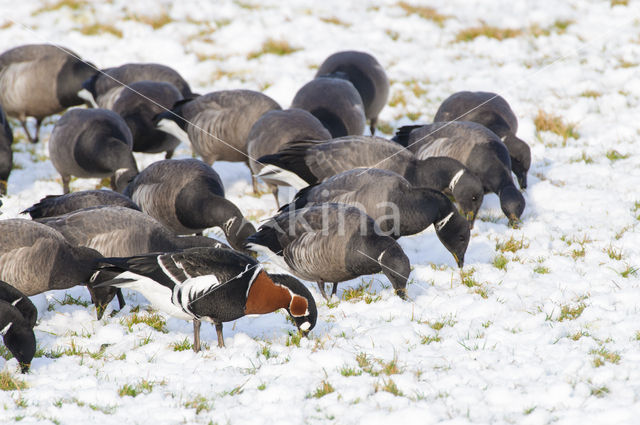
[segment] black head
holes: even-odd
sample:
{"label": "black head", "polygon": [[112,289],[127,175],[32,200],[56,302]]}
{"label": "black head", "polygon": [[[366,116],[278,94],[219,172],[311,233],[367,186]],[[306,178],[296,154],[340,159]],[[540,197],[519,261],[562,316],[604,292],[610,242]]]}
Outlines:
{"label": "black head", "polygon": [[314,298],[311,293],[299,280],[292,276],[283,274],[270,274],[271,279],[278,284],[286,287],[292,292],[293,296],[289,307],[287,310],[301,333],[306,336],[310,330],[315,327],[317,320],[317,309]]}
{"label": "black head", "polygon": [[525,207],[525,199],[519,190],[514,186],[508,186],[502,189],[499,195],[501,208],[504,213],[509,219],[509,224],[513,226],[519,223],[520,219]]}
{"label": "black head", "polygon": [[174,121],[183,131],[187,131],[187,122],[184,118],[183,111],[184,106],[196,98],[194,97],[179,100],[172,106],[171,110],[166,110],[154,116],[152,120],[154,125],[157,126],[164,119]]}
{"label": "black head", "polygon": [[378,259],[383,273],[390,281],[396,293],[401,299],[405,300],[407,299],[406,288],[408,277],[411,271],[409,259],[398,244],[394,242],[394,243],[381,253]]}
{"label": "black head", "polygon": [[484,194],[484,189],[482,183],[474,174],[467,170],[461,170],[462,172],[457,182],[452,182],[453,187],[452,192],[453,196],[460,207],[463,214],[472,227],[478,211],[482,203]]}
{"label": "black head", "polygon": [[36,339],[33,331],[24,320],[14,320],[5,332],[3,339],[5,345],[13,355],[19,363],[21,368],[22,373],[28,372],[32,360],[35,354],[36,346]]}
{"label": "black head", "polygon": [[527,174],[531,164],[531,150],[527,143],[518,138],[512,133],[508,133],[504,139],[504,142],[509,151],[511,161],[512,169],[517,178],[519,185],[521,189],[526,189],[527,185]]}
{"label": "black head", "polygon": [[462,268],[464,264],[464,256],[466,252],[470,238],[470,225],[468,221],[454,209],[447,213],[444,217],[440,217],[438,221],[434,222],[436,233],[440,241],[453,256],[458,266]]}
{"label": "black head", "polygon": [[93,75],[86,79],[82,84],[82,88],[85,89],[90,92],[93,96],[95,99],[97,96],[96,83],[98,78],[100,77],[101,73],[100,73],[96,71]]}

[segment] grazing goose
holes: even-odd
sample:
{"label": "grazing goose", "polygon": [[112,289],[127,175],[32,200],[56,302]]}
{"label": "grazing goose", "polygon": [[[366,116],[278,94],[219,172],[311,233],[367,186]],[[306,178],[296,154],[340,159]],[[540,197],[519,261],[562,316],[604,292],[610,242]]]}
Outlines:
{"label": "grazing goose", "polygon": [[224,198],[224,188],[218,174],[208,165],[198,159],[184,159],[182,160],[164,160],[153,163],[144,170],[130,183],[125,192],[144,212],[150,215],[176,234],[187,234],[200,233],[205,229],[212,227],[221,227],[230,245],[235,249],[242,249],[245,239],[255,231],[254,225],[245,220],[240,210],[230,201]]}
{"label": "grazing goose", "polygon": [[49,195],[42,199],[37,203],[21,212],[21,214],[28,214],[34,219],[63,215],[67,213],[85,208],[99,206],[120,206],[140,211],[140,208],[127,196],[111,190],[86,190],[60,195]]}
{"label": "grazing goose", "polygon": [[[20,121],[29,140],[34,143],[39,140],[39,130],[43,119],[49,116],[60,112],[69,107],[82,104],[83,100],[76,94],[81,88],[83,82],[97,72],[93,65],[80,59],[78,55],[68,49],[48,44],[32,44],[19,46],[9,50],[0,55],[0,103],[8,116],[16,118]],[[27,117],[34,117],[36,121],[35,134],[31,135],[28,130],[26,121]]]}
{"label": "grazing goose", "polygon": [[[70,244],[61,233],[43,224],[23,219],[0,220],[0,279],[8,283],[27,296],[38,294],[49,290],[70,288],[74,286],[87,284],[92,276],[94,262],[102,256],[95,250]],[[97,308],[102,308],[108,304],[116,294],[116,290],[108,289],[95,290],[89,288],[92,299]]]}
{"label": "grazing goose", "polygon": [[28,297],[16,288],[1,280],[0,281],[0,300],[8,303],[19,310],[20,313],[32,329],[36,325],[38,311],[35,306]]}
{"label": "grazing goose", "polygon": [[300,278],[317,282],[320,292],[327,299],[324,286],[324,282],[333,282],[332,295],[337,292],[337,283],[364,275],[382,271],[389,280],[399,298],[406,299],[406,285],[410,270],[409,260],[395,240],[389,236],[383,235],[373,220],[358,208],[342,204],[328,203],[322,205],[281,213],[264,224],[257,233],[249,237],[247,247],[251,250],[264,253]]}
{"label": "grazing goose", "polygon": [[317,77],[300,88],[292,101],[291,108],[297,108],[309,111],[313,115],[328,129],[333,138],[351,135],[363,135],[366,120],[364,106],[360,95],[352,83],[346,79],[347,75],[343,73],[333,73],[333,74]]}
{"label": "grazing goose", "polygon": [[[159,114],[156,118],[156,122],[159,129],[173,135],[186,142],[190,142],[195,152],[202,157],[203,161],[210,165],[219,160],[237,162],[248,162],[247,149],[247,138],[254,123],[265,113],[271,110],[281,110],[280,106],[271,98],[259,92],[248,90],[225,90],[211,93],[177,103],[172,110]],[[254,179],[254,192],[257,190]]]}
{"label": "grazing goose", "polygon": [[52,163],[62,178],[64,194],[69,193],[69,182],[72,175],[79,177],[96,177],[100,178],[111,177],[111,187],[121,193],[132,178],[139,172],[131,150],[132,144],[131,132],[122,118],[114,112],[103,109],[74,109],[65,113],[56,124],[52,132],[49,144],[49,152]]}
{"label": "grazing goose", "polygon": [[370,129],[372,136],[375,132],[375,128],[379,113],[386,104],[389,93],[390,83],[384,70],[377,60],[371,55],[367,53],[358,51],[342,51],[330,55],[320,66],[315,77],[340,72],[345,73],[360,95],[364,106],[365,117],[370,120]]}
{"label": "grazing goose", "polygon": [[130,63],[116,67],[104,69],[84,81],[78,95],[90,103],[93,107],[100,108],[111,109],[114,103],[123,89],[127,86],[139,81],[153,81],[170,83],[181,93],[184,98],[189,98],[193,96],[189,84],[182,78],[178,72],[167,66],[155,63]]}
{"label": "grazing goose", "polygon": [[531,164],[531,152],[527,143],[515,136],[518,126],[517,118],[505,99],[495,93],[462,91],[452,95],[441,104],[434,118],[434,122],[460,120],[476,122],[485,126],[498,135],[507,147],[511,158],[511,168],[518,180],[521,189],[527,188],[527,173]]}
{"label": "grazing goose", "polygon": [[462,217],[449,199],[441,192],[426,188],[414,187],[403,176],[388,170],[357,168],[336,175],[317,185],[310,186],[299,191],[291,204],[282,208],[281,211],[290,211],[329,202],[347,204],[360,208],[378,224],[383,233],[396,238],[421,232],[432,224],[440,241],[453,256],[458,266],[463,267],[465,253],[469,242],[470,234],[469,223]]}
{"label": "grazing goose", "polygon": [[[27,373],[36,350],[36,342],[35,335],[33,331],[33,324],[30,323],[29,318],[24,316],[21,310],[12,302],[5,300],[3,296],[4,285],[9,286],[5,283],[0,281],[0,335],[2,335],[4,344],[18,362],[21,368],[21,373]],[[35,306],[30,302],[26,296],[23,296],[16,300],[23,304],[29,303],[31,307],[35,310]]]}
{"label": "grazing goose", "polygon": [[[252,127],[248,135],[247,148],[248,156],[251,158],[249,164],[254,176],[262,170],[263,165],[254,160],[265,155],[276,153],[280,147],[291,141],[302,140],[325,140],[330,139],[331,135],[318,119],[305,110],[299,109],[288,109],[286,110],[273,110],[266,113],[259,118]],[[269,185],[278,204],[277,185]]]}
{"label": "grazing goose", "polygon": [[166,82],[146,81],[140,81],[131,84],[120,92],[111,109],[123,118],[131,131],[133,140],[133,151],[138,152],[156,153],[166,151],[166,158],[170,158],[180,142],[177,138],[156,128],[153,120],[156,115],[170,108],[183,98],[180,92],[171,84]]}
{"label": "grazing goose", "polygon": [[13,134],[5,114],[0,106],[0,195],[6,195],[7,191],[8,179],[13,166],[13,154],[12,150]]}
{"label": "grazing goose", "polygon": [[484,187],[485,193],[495,192],[499,197],[502,210],[509,219],[510,225],[517,223],[525,207],[525,199],[515,185],[511,173],[511,162],[507,148],[493,132],[484,126],[473,122],[462,121],[437,123],[421,126],[408,126],[400,128],[394,140],[409,149],[420,159],[436,156],[448,156],[458,160],[471,170],[481,181]]}
{"label": "grazing goose", "polygon": [[350,136],[320,143],[316,142],[296,142],[285,145],[278,153],[259,158],[260,163],[273,165],[264,168],[259,175],[263,180],[275,184],[291,185],[299,189],[323,181],[332,176],[359,167],[369,167],[383,169],[395,172],[407,179],[413,185],[451,193],[461,208],[468,221],[472,224],[483,198],[484,192],[482,184],[475,175],[457,160],[445,157],[429,158],[420,161],[413,154],[397,144],[383,138],[363,136]]}
{"label": "grazing goose", "polygon": [[111,285],[138,291],[156,308],[176,317],[186,320],[194,320],[194,351],[200,351],[200,327],[202,319],[215,324],[219,346],[224,347],[222,323],[235,320],[248,314],[266,314],[282,308],[286,309],[299,329],[305,334],[316,325],[317,311],[314,299],[308,289],[300,282],[290,276],[267,274],[259,263],[250,257],[232,250],[213,248],[192,248],[181,252],[154,254],[124,258],[108,258],[101,260],[106,270],[122,272],[114,280],[105,282],[97,286]]}

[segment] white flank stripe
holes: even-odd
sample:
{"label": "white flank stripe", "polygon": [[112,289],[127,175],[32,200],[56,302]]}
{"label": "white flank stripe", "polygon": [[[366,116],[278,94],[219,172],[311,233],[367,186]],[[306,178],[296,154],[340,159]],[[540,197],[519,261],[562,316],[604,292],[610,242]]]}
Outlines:
{"label": "white flank stripe", "polygon": [[186,270],[182,264],[182,263],[175,262],[176,266],[181,269],[187,278],[192,278],[192,277]]}
{"label": "white flank stripe", "polygon": [[21,297],[17,299],[11,303],[12,306],[16,306],[23,298]]}
{"label": "white flank stripe", "polygon": [[[176,285],[180,285],[182,281],[178,280],[174,275],[173,276],[163,263],[161,255],[157,257],[157,262],[160,267],[164,273],[166,275],[171,278],[171,279]],[[173,263],[177,265],[175,262]]]}
{"label": "white flank stripe", "polygon": [[99,108],[91,92],[84,88],[77,92],[77,96],[82,99],[88,101],[93,107],[94,108]]}
{"label": "white flank stripe", "polygon": [[172,135],[182,142],[187,143],[185,144],[190,144],[190,141],[188,135],[175,121],[166,118],[160,120],[156,126],[160,130],[171,135]]}
{"label": "white flank stripe", "polygon": [[457,184],[464,173],[464,169],[461,169],[454,175],[450,183],[449,184],[449,189],[453,192],[454,189]]}
{"label": "white flank stripe", "polygon": [[5,336],[8,331],[12,325],[13,323],[14,322],[10,322],[1,330],[0,331],[0,335]]}
{"label": "white flank stripe", "polygon": [[238,217],[232,217],[226,221],[223,225],[222,227],[225,233],[229,233],[228,232],[230,228],[233,224],[237,218]]}
{"label": "white flank stripe", "polygon": [[437,231],[440,231],[446,225],[453,215],[453,212],[450,212],[445,218],[435,223],[435,227]]}
{"label": "white flank stripe", "polygon": [[250,280],[246,293],[245,298],[248,298],[249,292],[259,273],[263,270],[262,266],[257,266],[259,267],[256,267],[253,275],[251,279]]}
{"label": "white flank stripe", "polygon": [[175,303],[177,302],[186,313],[191,314],[189,308],[190,304],[220,284],[220,282],[215,275],[205,275],[203,276],[198,276],[187,280],[179,286],[174,288],[172,297]]}
{"label": "white flank stripe", "polygon": [[264,167],[258,174],[257,177],[259,177],[266,182],[277,185],[291,186],[298,190],[307,187],[309,184],[296,174],[292,172],[270,164]]}

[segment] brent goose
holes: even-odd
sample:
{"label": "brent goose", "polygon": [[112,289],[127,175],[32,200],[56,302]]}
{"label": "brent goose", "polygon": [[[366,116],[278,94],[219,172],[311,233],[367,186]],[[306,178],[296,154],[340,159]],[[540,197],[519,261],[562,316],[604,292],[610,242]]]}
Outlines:
{"label": "brent goose", "polygon": [[365,117],[370,120],[370,131],[373,136],[379,113],[386,104],[389,93],[390,84],[386,74],[383,68],[377,60],[371,55],[365,52],[355,51],[342,51],[330,55],[320,66],[316,74],[317,77],[338,72],[346,73],[348,79],[354,86],[360,95],[364,106]]}
{"label": "brent goose", "polygon": [[435,115],[434,122],[460,120],[476,122],[485,126],[498,135],[507,147],[511,158],[511,168],[518,180],[521,189],[527,188],[527,173],[531,164],[531,153],[529,145],[515,135],[518,127],[517,117],[503,97],[491,92],[477,92],[463,91],[455,93],[443,101]]}
{"label": "brent goose", "polygon": [[384,235],[374,221],[361,210],[348,205],[333,203],[326,203],[322,205],[291,211],[286,211],[274,217],[260,227],[259,231],[247,239],[247,249],[263,253],[301,279],[317,282],[321,294],[328,300],[324,286],[325,282],[333,282],[332,295],[337,292],[337,283],[363,275],[381,272],[389,279],[397,295],[406,300],[406,285],[410,270],[409,260],[394,238]]}
{"label": "brent goose", "polygon": [[[20,121],[29,140],[34,143],[39,140],[39,130],[43,119],[49,116],[60,112],[69,107],[82,104],[83,100],[76,94],[81,88],[83,82],[97,72],[93,65],[80,59],[78,55],[69,49],[47,44],[32,44],[15,47],[5,52],[0,55],[0,103],[8,116],[16,118]],[[27,117],[34,117],[36,121],[35,132],[33,136],[28,131],[26,121]]]}
{"label": "brent goose", "polygon": [[304,285],[290,276],[267,274],[255,259],[233,250],[213,248],[193,248],[179,252],[143,255],[126,258],[108,258],[101,260],[103,269],[121,272],[114,280],[101,283],[97,286],[111,285],[138,291],[156,308],[178,318],[194,321],[194,351],[200,351],[200,326],[202,319],[215,324],[219,346],[224,347],[222,328],[223,322],[235,320],[248,314],[266,314],[282,308],[287,310],[299,330],[306,334],[316,325],[317,309],[312,295]]}
{"label": "brent goose", "polygon": [[65,113],[56,124],[52,132],[49,144],[49,152],[52,163],[62,177],[63,189],[64,193],[69,193],[70,176],[85,177],[96,177],[100,178],[111,177],[111,187],[121,193],[132,178],[138,171],[135,159],[132,153],[132,139],[131,132],[122,118],[112,111],[103,109],[72,109]]}
{"label": "brent goose", "polygon": [[0,195],[3,195],[7,193],[8,178],[13,167],[13,154],[12,150],[13,134],[8,122],[7,118],[0,105]]}
{"label": "brent goose", "polygon": [[525,199],[516,187],[512,177],[511,168],[511,162],[507,148],[493,132],[481,124],[465,121],[435,123],[422,126],[409,126],[400,128],[394,140],[409,149],[420,159],[436,156],[448,156],[458,160],[471,170],[481,181],[484,187],[485,193],[496,193],[499,197],[502,210],[512,225],[518,222],[525,207]]}
{"label": "brent goose", "polygon": [[63,215],[70,212],[90,207],[109,205],[110,206],[120,206],[140,211],[140,208],[127,196],[111,190],[86,190],[60,195],[48,195],[37,203],[22,211],[21,214],[28,214],[34,219]]}
{"label": "brent goose", "polygon": [[22,373],[27,373],[36,350],[36,342],[33,330],[37,316],[37,310],[29,298],[5,282],[0,281],[0,335],[2,335],[4,344],[18,362],[21,368]]}

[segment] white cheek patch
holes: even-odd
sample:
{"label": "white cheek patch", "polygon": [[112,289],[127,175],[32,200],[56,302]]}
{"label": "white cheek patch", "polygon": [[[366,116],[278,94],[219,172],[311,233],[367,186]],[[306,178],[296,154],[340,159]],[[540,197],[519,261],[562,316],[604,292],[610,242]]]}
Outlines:
{"label": "white cheek patch", "polygon": [[309,322],[305,322],[299,326],[299,329],[303,331],[305,331],[309,330],[310,326],[311,326]]}
{"label": "white cheek patch", "polygon": [[466,170],[462,169],[455,174],[449,184],[449,189],[453,192],[455,187],[464,173],[464,171]]}
{"label": "white cheek patch", "polygon": [[14,322],[10,322],[1,330],[0,331],[0,335],[5,336],[6,334],[9,330],[13,323]]}
{"label": "white cheek patch", "polygon": [[436,232],[437,231],[439,231],[446,226],[446,225],[453,215],[453,212],[450,212],[445,218],[435,223]]}

